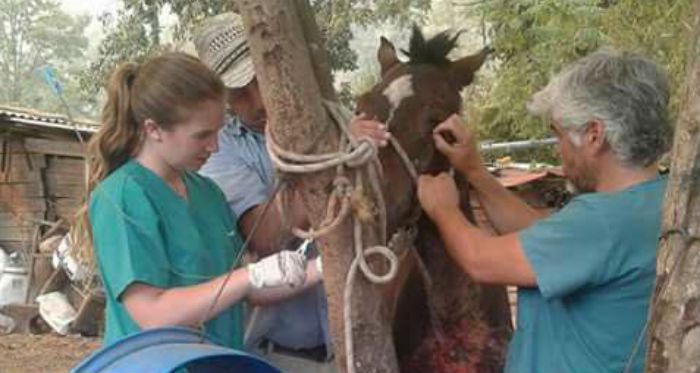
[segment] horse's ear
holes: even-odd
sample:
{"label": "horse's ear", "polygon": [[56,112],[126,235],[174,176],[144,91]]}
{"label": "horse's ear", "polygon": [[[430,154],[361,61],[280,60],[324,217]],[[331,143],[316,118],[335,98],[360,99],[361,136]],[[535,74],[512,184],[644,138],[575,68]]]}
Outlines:
{"label": "horse's ear", "polygon": [[382,36],[380,39],[380,46],[377,53],[377,57],[379,62],[382,76],[392,67],[399,62],[394,45],[392,43]]}
{"label": "horse's ear", "polygon": [[459,88],[463,88],[472,82],[475,73],[482,65],[487,57],[492,51],[491,47],[486,47],[479,52],[473,55],[467,56],[452,62],[451,64],[451,68],[454,79]]}

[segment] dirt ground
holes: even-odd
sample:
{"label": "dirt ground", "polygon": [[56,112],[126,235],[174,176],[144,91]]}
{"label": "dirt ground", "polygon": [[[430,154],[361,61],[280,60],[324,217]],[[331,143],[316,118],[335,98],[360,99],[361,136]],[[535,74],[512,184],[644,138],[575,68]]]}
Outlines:
{"label": "dirt ground", "polygon": [[0,335],[0,372],[5,373],[40,373],[66,372],[78,362],[99,347],[100,342],[98,338],[89,338],[77,336],[62,336],[54,334],[35,335],[25,334]]}

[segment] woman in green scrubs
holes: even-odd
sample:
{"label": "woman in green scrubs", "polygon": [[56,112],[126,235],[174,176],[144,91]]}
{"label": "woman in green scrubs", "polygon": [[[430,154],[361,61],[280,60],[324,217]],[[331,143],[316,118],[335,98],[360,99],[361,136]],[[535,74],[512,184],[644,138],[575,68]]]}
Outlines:
{"label": "woman in green scrubs", "polygon": [[[284,251],[242,268],[232,269],[242,245],[235,218],[231,214],[223,194],[213,182],[195,172],[217,148],[217,134],[224,122],[224,88],[218,77],[196,59],[182,53],[167,53],[139,65],[128,63],[117,67],[107,87],[107,100],[102,113],[102,127],[93,137],[89,146],[90,161],[89,204],[81,224],[76,225],[74,237],[92,245],[107,299],[104,343],[108,344],[124,336],[146,328],[170,325],[195,326],[205,318],[204,331],[211,340],[232,348],[242,348],[242,319],[241,300],[247,298],[256,303],[272,302],[298,293],[320,281],[319,266],[307,262],[302,253]],[[217,294],[223,285],[223,290],[217,300]]]}

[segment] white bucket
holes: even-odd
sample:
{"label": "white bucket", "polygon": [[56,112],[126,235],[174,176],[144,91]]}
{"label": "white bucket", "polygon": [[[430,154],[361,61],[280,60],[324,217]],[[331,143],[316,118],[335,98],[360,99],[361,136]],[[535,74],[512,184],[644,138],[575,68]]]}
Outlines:
{"label": "white bucket", "polygon": [[28,272],[26,268],[13,266],[11,261],[7,260],[5,263],[4,267],[0,273],[0,306],[8,304],[24,304],[26,300],[29,285]]}

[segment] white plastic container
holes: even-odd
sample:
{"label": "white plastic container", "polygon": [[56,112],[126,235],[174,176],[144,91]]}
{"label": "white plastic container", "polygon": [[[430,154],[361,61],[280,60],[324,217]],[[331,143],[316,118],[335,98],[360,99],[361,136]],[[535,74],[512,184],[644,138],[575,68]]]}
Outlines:
{"label": "white plastic container", "polygon": [[57,248],[53,253],[52,258],[52,264],[54,268],[63,268],[71,281],[75,282],[83,280],[87,278],[87,270],[82,266],[78,262],[71,254],[71,241],[69,235],[65,235],[61,240]]}
{"label": "white plastic container", "polygon": [[62,335],[66,335],[69,334],[72,321],[74,321],[77,316],[77,312],[70,304],[65,294],[58,292],[55,292],[44,294],[37,297],[36,300],[39,305],[39,313],[44,320],[51,326],[53,330]]}
{"label": "white plastic container", "polygon": [[28,273],[27,269],[21,266],[16,258],[15,254],[14,254],[6,258],[4,265],[0,273],[0,306],[8,304],[25,304],[29,284]]}

